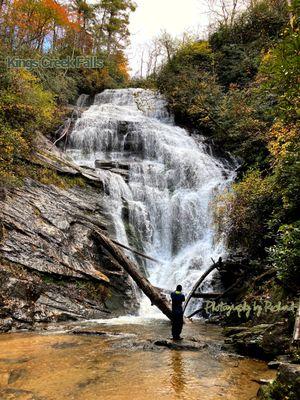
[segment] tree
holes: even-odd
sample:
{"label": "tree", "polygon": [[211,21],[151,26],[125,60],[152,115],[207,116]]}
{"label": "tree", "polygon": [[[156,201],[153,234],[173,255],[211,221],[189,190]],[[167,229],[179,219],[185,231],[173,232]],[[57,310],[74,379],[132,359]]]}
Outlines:
{"label": "tree", "polygon": [[228,88],[233,83],[245,87],[257,74],[262,55],[267,49],[272,47],[272,43],[279,40],[280,35],[287,22],[288,18],[286,4],[286,0],[261,0],[254,4],[245,11],[236,16],[233,24],[231,27],[221,23],[215,31],[210,35],[209,40],[210,44],[215,55],[216,66],[216,70],[220,83]]}
{"label": "tree", "polygon": [[159,72],[162,66],[171,61],[172,57],[174,57],[177,51],[182,47],[196,39],[194,35],[184,32],[181,37],[172,37],[166,30],[162,30],[159,35],[153,38],[152,41],[141,46],[141,50],[140,77],[147,77],[151,76],[155,77]]}
{"label": "tree", "polygon": [[66,6],[58,4],[55,0],[16,0],[6,3],[3,18],[3,29],[1,33],[1,41],[11,46],[16,52],[23,47],[28,47],[34,49],[42,50],[46,37],[57,27],[67,27],[69,28],[73,26]]}
{"label": "tree", "polygon": [[128,30],[130,12],[135,11],[136,5],[130,0],[102,0],[100,3],[96,4],[95,8],[97,20],[96,25],[97,37],[97,48],[103,50],[103,45],[109,55],[115,51],[122,50],[128,42],[129,32],[129,28]]}
{"label": "tree", "polygon": [[75,12],[77,25],[79,27],[78,32],[74,32],[75,38],[74,36],[75,46],[80,49],[83,54],[88,53],[92,48],[92,27],[95,17],[95,10],[94,12],[95,7],[88,4],[86,0],[73,0],[70,9]]}
{"label": "tree", "polygon": [[244,9],[247,4],[248,6],[249,0],[205,0],[211,14],[216,21],[220,24],[224,25],[228,27],[232,27],[236,17],[240,11]]}

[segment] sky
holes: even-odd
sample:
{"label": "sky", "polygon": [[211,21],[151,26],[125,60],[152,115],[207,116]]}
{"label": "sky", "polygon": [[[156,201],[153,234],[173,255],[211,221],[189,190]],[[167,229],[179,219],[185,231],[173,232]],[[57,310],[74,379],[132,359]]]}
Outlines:
{"label": "sky", "polygon": [[209,23],[208,11],[204,0],[134,0],[138,7],[135,12],[131,14],[130,21],[131,45],[127,51],[129,61],[129,65],[131,69],[131,75],[134,75],[139,69],[141,53],[141,46],[145,43],[151,41],[151,39],[159,34],[164,29],[173,36],[180,36],[180,34],[187,30],[194,32],[204,32]]}

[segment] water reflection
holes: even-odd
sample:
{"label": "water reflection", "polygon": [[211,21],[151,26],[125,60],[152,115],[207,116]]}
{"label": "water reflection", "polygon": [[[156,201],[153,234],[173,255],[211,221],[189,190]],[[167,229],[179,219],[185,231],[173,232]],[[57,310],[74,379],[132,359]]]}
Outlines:
{"label": "water reflection", "polygon": [[182,352],[174,350],[170,352],[171,360],[171,385],[175,392],[178,397],[184,392],[186,384],[185,372],[185,368],[184,361],[182,356]]}
{"label": "water reflection", "polygon": [[58,333],[44,334],[30,333],[6,334],[0,335],[0,399],[31,400],[35,399],[52,400],[174,400],[248,400],[257,393],[258,385],[255,380],[262,378],[269,379],[274,377],[275,372],[267,369],[265,363],[254,360],[233,358],[218,352],[219,344],[219,328],[202,324],[193,324],[185,327],[187,337],[201,336],[211,345],[201,351],[172,350],[147,348],[159,337],[166,337],[169,332],[169,325],[165,323],[160,324],[153,322],[152,324],[115,326],[86,324],[86,329],[92,332],[107,332],[107,335],[74,335]]}

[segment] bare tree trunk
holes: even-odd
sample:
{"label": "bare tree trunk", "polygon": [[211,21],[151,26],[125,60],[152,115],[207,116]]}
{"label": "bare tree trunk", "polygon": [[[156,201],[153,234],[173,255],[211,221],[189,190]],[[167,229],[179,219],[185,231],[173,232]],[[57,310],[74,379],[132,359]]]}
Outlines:
{"label": "bare tree trunk", "polygon": [[292,29],[294,28],[293,18],[292,7],[292,2],[291,0],[287,0],[287,5],[289,9],[288,13],[289,15],[290,24]]}
{"label": "bare tree trunk", "polygon": [[124,254],[113,241],[99,231],[97,231],[96,234],[101,244],[111,255],[117,262],[132,278],[143,292],[157,308],[171,320],[172,314],[170,305],[166,298],[159,289],[155,288],[142,274],[139,270],[136,264],[127,257]]}
{"label": "bare tree trunk", "polygon": [[230,17],[230,27],[232,27],[235,19],[237,8],[238,0],[233,0],[232,9]]}
{"label": "bare tree trunk", "polygon": [[144,57],[144,51],[143,49],[141,56],[140,72],[140,77],[143,78],[143,73]]}
{"label": "bare tree trunk", "polygon": [[300,301],[299,299],[299,303],[296,316],[294,330],[293,337],[293,341],[300,341]]}
{"label": "bare tree trunk", "polygon": [[2,13],[2,9],[4,5],[5,0],[0,0],[0,16]]}
{"label": "bare tree trunk", "polygon": [[53,31],[52,46],[52,50],[55,50],[56,46],[56,41],[57,35],[56,31],[56,27],[54,24]]}

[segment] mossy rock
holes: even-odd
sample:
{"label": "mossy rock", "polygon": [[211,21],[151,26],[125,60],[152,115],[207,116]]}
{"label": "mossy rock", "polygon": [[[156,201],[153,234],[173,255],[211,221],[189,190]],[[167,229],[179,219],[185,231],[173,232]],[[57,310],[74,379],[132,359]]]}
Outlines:
{"label": "mossy rock", "polygon": [[300,397],[300,365],[296,364],[285,363],[285,364],[280,365],[278,375],[276,380],[271,384],[261,387],[258,392],[258,398],[261,400],[298,400]]}
{"label": "mossy rock", "polygon": [[231,332],[236,332],[237,333],[232,334],[229,329],[228,332],[229,339],[225,342],[233,344],[240,353],[264,359],[271,359],[280,354],[282,354],[289,348],[290,339],[286,331],[286,326],[282,323],[276,323],[274,324],[259,324],[249,328],[241,327],[236,327],[235,331],[231,327]]}

